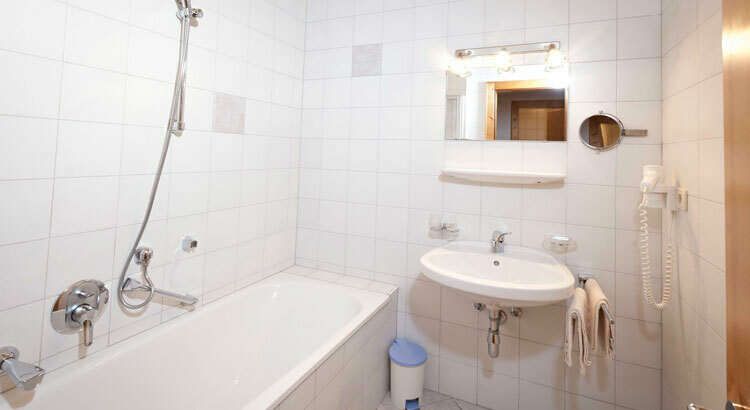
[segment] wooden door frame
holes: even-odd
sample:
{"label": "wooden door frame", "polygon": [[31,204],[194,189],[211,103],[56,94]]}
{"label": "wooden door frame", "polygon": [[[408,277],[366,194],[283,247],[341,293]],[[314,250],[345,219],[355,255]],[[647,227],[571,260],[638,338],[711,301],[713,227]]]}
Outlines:
{"label": "wooden door frame", "polygon": [[739,404],[750,405],[750,248],[747,236],[750,231],[750,105],[748,101],[750,97],[750,0],[723,0],[723,79],[724,101],[726,213],[726,314],[727,346],[727,391],[728,399]]}

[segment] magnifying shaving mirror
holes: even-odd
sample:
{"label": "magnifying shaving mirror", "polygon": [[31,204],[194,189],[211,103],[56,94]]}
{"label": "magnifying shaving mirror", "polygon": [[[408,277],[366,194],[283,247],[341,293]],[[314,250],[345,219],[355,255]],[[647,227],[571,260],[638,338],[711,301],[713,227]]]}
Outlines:
{"label": "magnifying shaving mirror", "polygon": [[647,130],[635,129],[626,129],[619,118],[611,114],[600,112],[599,113],[588,117],[582,122],[579,131],[580,138],[584,145],[594,150],[601,151],[607,151],[619,145],[624,136],[642,137],[647,136]]}

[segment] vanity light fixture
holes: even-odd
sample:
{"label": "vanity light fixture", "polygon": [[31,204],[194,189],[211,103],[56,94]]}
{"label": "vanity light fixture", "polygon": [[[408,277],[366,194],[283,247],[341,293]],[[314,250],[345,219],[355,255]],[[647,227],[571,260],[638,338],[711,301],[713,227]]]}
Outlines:
{"label": "vanity light fixture", "polygon": [[448,65],[448,71],[462,78],[469,77],[472,73],[467,68],[465,62],[460,59],[456,58],[451,60]]}
{"label": "vanity light fixture", "polygon": [[550,44],[550,45],[547,51],[547,55],[545,59],[545,67],[547,71],[553,70],[558,68],[562,66],[565,62],[565,58],[563,54],[558,47],[554,44]]}
{"label": "vanity light fixture", "polygon": [[498,72],[503,73],[509,72],[513,70],[513,62],[511,53],[504,49],[502,49],[497,53],[496,57],[495,62]]}
{"label": "vanity light fixture", "polygon": [[[565,57],[561,51],[559,40],[550,42],[529,43],[500,46],[459,49],[454,52],[454,58],[450,64],[448,69],[455,74],[465,77],[471,74],[467,67],[482,67],[494,65],[500,73],[505,73],[513,70],[513,56],[517,55],[546,53],[545,63],[545,67],[548,71],[563,66],[565,62]],[[470,64],[469,59],[473,59],[480,56]]]}

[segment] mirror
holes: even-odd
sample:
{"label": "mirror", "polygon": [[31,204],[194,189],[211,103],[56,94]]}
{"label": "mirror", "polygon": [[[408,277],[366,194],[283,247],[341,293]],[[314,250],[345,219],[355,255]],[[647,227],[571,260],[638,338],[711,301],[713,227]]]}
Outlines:
{"label": "mirror", "polygon": [[558,83],[544,79],[530,80],[494,81],[499,75],[496,70],[474,70],[471,76],[463,77],[448,71],[446,82],[446,108],[445,131],[446,139],[457,140],[502,141],[516,140],[537,141],[566,141],[567,105],[567,90]]}
{"label": "mirror", "polygon": [[612,115],[603,113],[587,117],[582,123],[579,130],[582,142],[588,147],[596,150],[605,151],[615,147],[620,143],[624,133],[624,128],[622,122],[616,117]]}

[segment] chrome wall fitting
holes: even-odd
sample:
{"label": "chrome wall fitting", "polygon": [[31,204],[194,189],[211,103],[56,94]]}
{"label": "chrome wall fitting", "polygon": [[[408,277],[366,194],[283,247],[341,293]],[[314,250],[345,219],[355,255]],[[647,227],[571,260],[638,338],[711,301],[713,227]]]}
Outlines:
{"label": "chrome wall fitting", "polygon": [[144,306],[152,300],[155,295],[159,295],[178,302],[182,306],[193,306],[199,301],[198,298],[188,294],[181,294],[174,292],[157,288],[149,277],[148,268],[154,254],[153,248],[145,247],[138,247],[135,252],[134,259],[136,264],[140,266],[145,283],[139,281],[130,277],[124,280],[119,290],[122,298],[126,295],[130,297],[142,295],[145,295],[145,302],[135,305],[128,304],[127,307],[135,306],[136,309]]}
{"label": "chrome wall fitting", "polygon": [[9,346],[0,348],[0,375],[7,374],[17,387],[27,391],[34,390],[36,386],[40,383],[45,373],[45,370],[37,366],[18,360],[19,352],[15,347]]}
{"label": "chrome wall fitting", "polygon": [[96,280],[82,280],[74,284],[60,295],[53,306],[51,314],[51,320],[53,328],[60,333],[71,333],[83,330],[84,346],[90,346],[93,342],[93,324],[102,314],[109,299],[109,291],[103,282]]}

